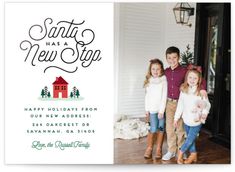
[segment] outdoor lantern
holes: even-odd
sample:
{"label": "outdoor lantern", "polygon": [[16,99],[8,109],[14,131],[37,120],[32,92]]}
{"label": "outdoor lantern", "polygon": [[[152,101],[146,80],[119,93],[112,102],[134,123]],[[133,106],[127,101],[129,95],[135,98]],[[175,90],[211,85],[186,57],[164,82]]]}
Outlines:
{"label": "outdoor lantern", "polygon": [[190,24],[188,23],[189,21],[190,16],[194,15],[194,8],[190,8],[192,7],[187,3],[177,3],[175,7],[173,9],[174,14],[175,18],[177,24],[187,25],[187,26],[191,27],[191,22]]}

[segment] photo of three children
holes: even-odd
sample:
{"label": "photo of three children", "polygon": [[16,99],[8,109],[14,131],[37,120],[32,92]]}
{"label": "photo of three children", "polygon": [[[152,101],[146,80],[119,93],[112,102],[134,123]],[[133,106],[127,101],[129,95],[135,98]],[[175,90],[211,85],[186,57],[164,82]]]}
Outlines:
{"label": "photo of three children", "polygon": [[[195,140],[203,123],[202,120],[205,121],[210,109],[210,105],[205,88],[205,82],[202,78],[200,67],[191,65],[184,67],[179,64],[179,56],[180,52],[178,48],[171,46],[166,51],[166,59],[170,66],[164,71],[162,62],[158,59],[154,59],[150,60],[150,63],[144,86],[146,90],[145,103],[146,117],[150,122],[150,129],[147,138],[147,148],[144,155],[145,158],[151,158],[152,154],[155,137],[157,146],[156,151],[155,158],[161,158],[164,160],[169,160],[177,155],[177,164],[190,164],[197,161],[197,155],[195,143]],[[168,151],[162,158],[162,147],[164,133],[164,122],[166,119],[166,128]],[[202,100],[206,102],[204,106],[199,113],[196,109],[199,105],[197,103]],[[190,154],[189,157],[185,154],[188,150]],[[166,110],[166,116],[164,117],[165,108]],[[186,140],[184,138],[186,133]]]}

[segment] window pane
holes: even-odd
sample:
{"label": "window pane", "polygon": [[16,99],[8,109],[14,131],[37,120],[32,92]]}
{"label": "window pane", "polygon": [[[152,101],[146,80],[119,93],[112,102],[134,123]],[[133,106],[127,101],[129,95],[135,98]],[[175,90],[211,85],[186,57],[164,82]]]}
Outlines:
{"label": "window pane", "polygon": [[218,29],[217,20],[217,16],[215,17],[210,17],[209,20],[209,53],[208,70],[208,76],[207,83],[208,93],[210,94],[214,94],[215,82],[215,74],[216,64],[217,46],[217,41]]}

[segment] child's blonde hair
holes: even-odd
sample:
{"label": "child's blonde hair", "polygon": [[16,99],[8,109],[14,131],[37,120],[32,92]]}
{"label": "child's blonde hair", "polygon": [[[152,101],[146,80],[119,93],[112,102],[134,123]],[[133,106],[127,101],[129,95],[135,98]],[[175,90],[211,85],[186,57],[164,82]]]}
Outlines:
{"label": "child's blonde hair", "polygon": [[149,81],[149,79],[150,79],[152,75],[151,74],[151,68],[153,64],[157,64],[160,65],[161,69],[161,73],[159,77],[162,77],[160,76],[164,75],[164,69],[162,61],[156,58],[157,59],[154,59],[150,60],[150,62],[147,73],[145,79],[144,83],[144,87],[146,87],[148,85]]}
{"label": "child's blonde hair", "polygon": [[185,77],[184,82],[185,83],[181,84],[180,90],[185,93],[188,93],[188,90],[189,86],[187,80],[189,73],[192,72],[197,75],[199,79],[197,85],[196,95],[200,95],[200,88],[202,80],[202,76],[201,72],[197,71],[199,70],[193,69],[191,69],[187,71]]}

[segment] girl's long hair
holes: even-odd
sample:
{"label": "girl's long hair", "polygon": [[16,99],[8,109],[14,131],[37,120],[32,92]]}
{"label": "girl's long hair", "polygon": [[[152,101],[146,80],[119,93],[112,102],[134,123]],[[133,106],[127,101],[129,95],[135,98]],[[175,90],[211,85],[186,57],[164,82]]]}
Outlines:
{"label": "girl's long hair", "polygon": [[198,71],[194,69],[191,69],[187,71],[185,77],[184,82],[185,83],[181,84],[180,89],[182,92],[187,93],[188,93],[189,86],[187,80],[189,73],[192,72],[196,74],[198,76],[199,80],[197,86],[196,95],[200,95],[200,88],[202,80],[202,74]]}
{"label": "girl's long hair", "polygon": [[163,76],[164,74],[164,69],[162,61],[158,59],[154,59],[150,60],[150,62],[147,73],[145,79],[144,83],[144,87],[146,87],[148,85],[149,81],[149,79],[150,79],[152,75],[151,74],[151,68],[153,64],[156,64],[160,65],[161,69],[161,73],[159,77]]}

